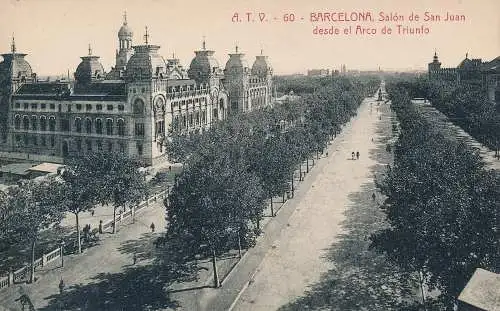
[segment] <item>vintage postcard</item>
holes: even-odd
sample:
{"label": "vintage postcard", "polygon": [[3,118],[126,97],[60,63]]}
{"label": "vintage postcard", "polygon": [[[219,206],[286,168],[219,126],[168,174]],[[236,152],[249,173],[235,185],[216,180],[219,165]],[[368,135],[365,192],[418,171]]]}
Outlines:
{"label": "vintage postcard", "polygon": [[269,0],[184,0],[2,0],[0,12],[0,311],[76,311],[169,310],[208,311],[397,310],[430,311],[500,310],[500,0]]}

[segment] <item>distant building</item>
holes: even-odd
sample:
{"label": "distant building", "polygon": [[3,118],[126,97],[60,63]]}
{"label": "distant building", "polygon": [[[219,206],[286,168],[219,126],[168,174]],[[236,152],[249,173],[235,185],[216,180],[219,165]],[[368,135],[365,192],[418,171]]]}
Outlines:
{"label": "distant building", "polygon": [[185,133],[204,130],[218,120],[223,120],[229,115],[248,111],[271,104],[273,70],[266,55],[258,55],[250,68],[237,46],[223,69],[214,56],[215,51],[207,49],[204,41],[186,70],[175,57],[165,60],[159,53],[160,46],[151,45],[146,27],[145,42],[140,45],[132,45],[133,33],[125,17],[119,32],[115,66],[107,73],[89,45],[88,55],[83,56],[74,74],[74,81],[39,81],[25,58],[26,54],[18,53],[13,39],[10,53],[2,54],[3,60],[0,64],[0,158],[61,163],[67,158],[79,156],[92,151],[121,152],[140,159],[149,165],[165,160],[166,144],[170,129]]}
{"label": "distant building", "polygon": [[322,77],[330,75],[330,70],[328,69],[311,69],[307,71],[307,76],[312,77]]}
{"label": "distant building", "polygon": [[483,269],[478,268],[476,270],[464,289],[460,294],[458,298],[458,311],[487,311],[500,310],[500,275]]}
{"label": "distant building", "polygon": [[488,99],[493,102],[497,102],[500,101],[500,56],[491,61],[482,62],[482,59],[468,59],[468,53],[463,61],[455,68],[442,68],[437,53],[435,52],[432,62],[428,64],[428,75],[430,79],[435,80],[453,81],[457,83],[465,83],[473,81],[479,81],[486,86]]}

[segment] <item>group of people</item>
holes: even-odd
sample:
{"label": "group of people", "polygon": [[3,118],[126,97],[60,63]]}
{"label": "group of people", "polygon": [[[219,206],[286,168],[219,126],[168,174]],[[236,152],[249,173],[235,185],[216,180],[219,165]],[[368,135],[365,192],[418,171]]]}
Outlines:
{"label": "group of people", "polygon": [[354,150],[351,154],[351,159],[354,160],[359,160],[360,154],[358,150],[355,154]]}

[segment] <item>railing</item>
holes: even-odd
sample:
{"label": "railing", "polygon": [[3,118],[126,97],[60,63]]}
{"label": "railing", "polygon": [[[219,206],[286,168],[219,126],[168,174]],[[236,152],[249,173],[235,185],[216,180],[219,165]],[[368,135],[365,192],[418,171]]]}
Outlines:
{"label": "railing", "polygon": [[[15,271],[9,272],[8,276],[0,277],[0,289],[11,286],[16,283],[26,280],[28,273],[30,269],[30,264]],[[123,213],[117,215],[116,220],[117,222],[121,222],[135,215],[137,212],[142,210],[149,205],[150,202],[156,202],[160,199],[164,198],[166,194],[166,191],[161,191],[129,210]],[[62,253],[60,247],[59,247],[46,254],[43,254],[41,258],[36,259],[34,263],[35,268],[42,267],[55,260],[61,257]],[[112,229],[113,225],[113,218],[104,222],[103,223],[102,228],[103,232],[108,229]]]}

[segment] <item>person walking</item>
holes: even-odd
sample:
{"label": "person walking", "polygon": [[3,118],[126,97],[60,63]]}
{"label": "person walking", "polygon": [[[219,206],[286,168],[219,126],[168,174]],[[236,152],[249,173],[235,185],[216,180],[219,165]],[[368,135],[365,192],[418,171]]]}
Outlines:
{"label": "person walking", "polygon": [[356,159],[359,160],[360,154],[358,150],[356,153]]}
{"label": "person walking", "polygon": [[58,286],[59,287],[59,291],[61,295],[62,294],[65,286],[63,279],[61,278]]}
{"label": "person walking", "polygon": [[375,193],[372,193],[372,200],[375,201],[376,197]]}
{"label": "person walking", "polygon": [[351,154],[351,159],[354,160],[355,158],[355,154],[354,150]]}
{"label": "person walking", "polygon": [[154,233],[155,229],[155,227],[154,223],[151,223],[150,228],[153,233]]}

